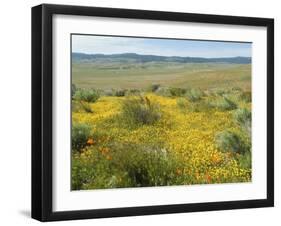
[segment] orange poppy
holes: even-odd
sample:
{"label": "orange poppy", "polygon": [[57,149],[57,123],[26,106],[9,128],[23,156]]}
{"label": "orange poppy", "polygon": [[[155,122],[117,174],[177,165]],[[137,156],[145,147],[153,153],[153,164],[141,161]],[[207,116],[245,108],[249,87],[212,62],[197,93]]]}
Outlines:
{"label": "orange poppy", "polygon": [[91,138],[89,140],[88,138],[87,145],[92,145],[96,142]]}

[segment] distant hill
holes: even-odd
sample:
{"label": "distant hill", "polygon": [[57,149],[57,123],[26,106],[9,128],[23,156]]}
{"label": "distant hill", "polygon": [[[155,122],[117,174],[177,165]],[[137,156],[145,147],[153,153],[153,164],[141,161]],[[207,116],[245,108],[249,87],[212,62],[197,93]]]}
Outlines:
{"label": "distant hill", "polygon": [[251,64],[251,57],[240,57],[218,58],[212,58],[190,57],[168,56],[147,55],[143,55],[134,53],[110,54],[111,55],[102,54],[92,54],[76,53],[72,53],[72,60],[75,62],[91,61],[96,62],[110,63],[111,62],[123,62],[121,63],[129,62],[133,63],[133,62],[137,63],[158,62],[166,62],[189,63],[223,63],[244,64]]}

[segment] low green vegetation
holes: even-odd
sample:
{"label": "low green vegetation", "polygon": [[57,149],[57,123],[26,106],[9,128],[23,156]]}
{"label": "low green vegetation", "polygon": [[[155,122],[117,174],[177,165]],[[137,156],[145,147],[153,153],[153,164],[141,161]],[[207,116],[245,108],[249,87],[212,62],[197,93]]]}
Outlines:
{"label": "low green vegetation", "polygon": [[240,134],[234,131],[228,130],[226,130],[222,132],[217,134],[216,139],[217,145],[220,150],[225,151],[229,151],[235,153],[243,154],[247,152],[248,150],[248,148]]}
{"label": "low green vegetation", "polygon": [[81,123],[73,123],[72,126],[72,150],[78,152],[76,151],[81,151],[87,144],[87,142],[91,135],[91,128],[89,125]]}
{"label": "low green vegetation", "polygon": [[237,108],[237,104],[232,100],[229,98],[225,96],[222,96],[224,97],[218,99],[214,104],[215,108],[219,109],[217,110],[226,111],[233,110]]}
{"label": "low green vegetation", "polygon": [[187,91],[186,94],[187,99],[191,102],[195,102],[201,100],[204,94],[200,89],[191,89]]}
{"label": "low green vegetation", "polygon": [[73,83],[71,86],[71,94],[72,100],[77,90],[77,88]]}
{"label": "low green vegetation", "polygon": [[152,124],[159,120],[161,116],[159,105],[153,102],[147,97],[139,96],[135,96],[137,97],[133,97],[125,99],[122,104],[122,116],[127,123],[132,126],[136,125],[151,124]]}
{"label": "low green vegetation", "polygon": [[239,126],[241,127],[241,129],[245,131],[250,138],[251,136],[251,111],[246,108],[241,108],[234,112],[234,119]]}
{"label": "low green vegetation", "polygon": [[183,109],[183,111],[188,109],[189,103],[186,98],[181,97],[177,99],[177,105],[182,111]]}
{"label": "low green vegetation", "polygon": [[241,92],[239,96],[240,100],[242,100],[246,102],[247,103],[253,102],[252,101],[252,93],[249,91],[243,91],[245,92]]}
{"label": "low green vegetation", "polygon": [[160,84],[151,84],[147,89],[148,92],[155,92],[160,88]]}
{"label": "low green vegetation", "polygon": [[182,96],[186,93],[186,89],[177,87],[173,87],[169,88],[169,90],[170,96],[174,97],[178,97]]}
{"label": "low green vegetation", "polygon": [[113,91],[113,95],[118,97],[122,97],[126,95],[126,91],[128,90],[122,89],[118,89]]}
{"label": "low green vegetation", "polygon": [[89,102],[95,102],[99,99],[100,95],[98,91],[94,89],[77,89],[74,94],[74,97],[73,97],[75,100]]}
{"label": "low green vegetation", "polygon": [[179,159],[172,153],[167,150],[152,146],[128,145],[122,145],[113,143],[104,148],[98,149],[93,146],[85,151],[85,155],[87,158],[81,157],[85,159],[84,164],[81,164],[81,158],[78,154],[74,154],[72,158],[73,163],[72,172],[72,189],[77,190],[84,189],[107,188],[155,186],[162,186],[182,184],[186,176],[183,175],[183,161]]}

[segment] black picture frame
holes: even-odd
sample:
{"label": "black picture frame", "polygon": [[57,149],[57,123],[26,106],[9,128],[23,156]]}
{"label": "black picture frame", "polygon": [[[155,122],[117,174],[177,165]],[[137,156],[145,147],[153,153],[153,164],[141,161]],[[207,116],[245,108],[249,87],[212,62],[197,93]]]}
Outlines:
{"label": "black picture frame", "polygon": [[[230,16],[182,13],[125,9],[58,5],[43,4],[32,8],[32,218],[42,221],[49,221],[114,217],[173,213],[203,211],[236,209],[265,207],[269,207],[274,206],[274,19]],[[52,210],[52,113],[53,106],[52,81],[52,17],[56,14],[90,16],[118,18],[139,19],[189,22],[234,25],[261,26],[267,28],[267,199],[232,201],[187,204],[176,204],[153,206],[84,210],[79,210],[56,212]]]}

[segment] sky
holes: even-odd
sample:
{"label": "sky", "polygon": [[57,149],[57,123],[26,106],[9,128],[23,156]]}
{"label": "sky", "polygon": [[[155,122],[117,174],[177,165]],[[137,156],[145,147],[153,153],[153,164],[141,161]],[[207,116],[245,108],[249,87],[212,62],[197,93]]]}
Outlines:
{"label": "sky", "polygon": [[131,53],[166,56],[199,57],[213,58],[222,57],[235,57],[240,56],[247,57],[251,57],[251,43],[207,41],[185,40],[140,38],[104,36],[86,35],[72,35],[72,52],[76,52],[90,54],[108,54]]}

